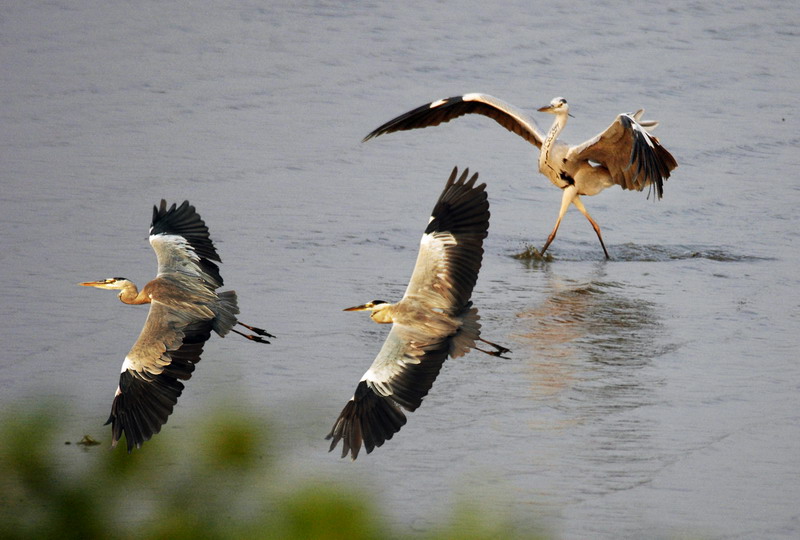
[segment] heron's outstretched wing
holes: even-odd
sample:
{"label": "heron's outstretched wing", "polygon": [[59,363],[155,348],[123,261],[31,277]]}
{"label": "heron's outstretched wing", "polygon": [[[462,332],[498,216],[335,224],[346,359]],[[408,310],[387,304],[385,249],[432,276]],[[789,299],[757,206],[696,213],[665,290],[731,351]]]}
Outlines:
{"label": "heron's outstretched wing", "polygon": [[450,314],[460,311],[469,302],[481,265],[483,252],[482,243],[488,233],[490,213],[485,184],[475,185],[478,173],[470,177],[468,168],[458,178],[458,170],[454,168],[443,191],[434,207],[430,220],[420,242],[420,248],[415,267],[404,297],[413,296],[423,301],[431,307],[441,309]]}
{"label": "heron's outstretched wing", "polygon": [[138,339],[123,362],[119,385],[116,391],[110,416],[107,422],[112,424],[112,447],[116,445],[124,432],[129,453],[134,447],[139,447],[157,433],[166,422],[184,387],[182,381],[190,378],[196,364],[200,359],[204,344],[209,339],[213,323],[213,313],[209,312],[210,316],[202,318],[183,309],[178,309],[157,301],[152,301],[147,319]]}
{"label": "heron's outstretched wing", "polygon": [[[410,411],[417,409],[432,386],[449,354],[462,354],[468,340],[473,345],[480,328],[476,310],[472,309],[470,299],[482,261],[482,243],[487,234],[489,223],[489,206],[484,184],[475,186],[478,175],[469,176],[468,168],[460,175],[455,167],[436,205],[421,241],[416,265],[404,297],[397,305],[393,326],[381,350],[361,380],[354,395],[339,416],[327,438],[332,440],[330,450],[343,440],[342,458],[349,453],[354,460],[363,444],[368,453],[392,437],[407,421],[400,407]],[[428,317],[426,313],[440,310],[450,317]],[[454,344],[466,326],[464,342]]]}
{"label": "heron's outstretched wing", "polygon": [[409,111],[385,123],[366,136],[363,141],[391,132],[435,126],[466,114],[479,114],[491,118],[511,132],[516,133],[540,149],[544,138],[542,133],[533,119],[514,106],[490,95],[477,93],[470,93],[460,96],[456,96],[438,100]]}
{"label": "heron's outstretched wing", "polygon": [[450,336],[424,336],[413,328],[395,323],[378,355],[359,383],[353,396],[344,408],[326,438],[331,440],[330,451],[342,440],[342,458],[350,453],[352,459],[356,459],[363,444],[368,453],[388,440],[406,423],[406,418],[400,407],[413,411],[418,408],[438,375],[450,349]]}
{"label": "heron's outstretched wing", "polygon": [[640,122],[639,119],[644,111],[640,110],[632,114],[620,114],[606,130],[583,144],[571,148],[565,158],[569,161],[591,160],[600,164],[608,170],[614,182],[623,188],[640,191],[649,186],[654,186],[658,199],[663,195],[663,182],[670,177],[670,171],[678,166],[674,158],[646,128],[655,126],[656,122]]}
{"label": "heron's outstretched wing", "polygon": [[175,272],[200,278],[213,290],[222,286],[223,282],[218,266],[212,261],[221,262],[209,234],[208,228],[195,209],[187,200],[179,206],[173,204],[168,210],[166,201],[162,199],[159,207],[154,206],[149,240],[157,256],[158,262],[158,275]]}

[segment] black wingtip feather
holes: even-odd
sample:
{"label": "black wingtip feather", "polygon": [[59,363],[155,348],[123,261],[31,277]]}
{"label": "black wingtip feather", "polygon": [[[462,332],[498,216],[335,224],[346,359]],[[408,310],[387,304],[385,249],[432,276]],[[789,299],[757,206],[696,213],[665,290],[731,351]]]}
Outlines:
{"label": "black wingtip feather", "polygon": [[159,206],[154,206],[150,231],[150,235],[165,234],[182,236],[189,244],[200,259],[199,263],[204,272],[210,275],[218,282],[219,286],[223,286],[223,280],[219,273],[219,268],[213,261],[222,262],[211,239],[208,228],[194,207],[186,200],[179,206],[174,203],[168,208],[166,200],[162,199]]}
{"label": "black wingtip feather", "polygon": [[490,216],[488,198],[485,190],[486,184],[475,185],[479,175],[476,173],[469,177],[469,168],[465,169],[457,180],[458,171],[456,166],[451,173],[450,177],[431,214],[432,219],[426,228],[425,233],[442,232],[447,231],[454,235],[465,234],[473,234],[484,239],[488,234],[489,220]]}
{"label": "black wingtip feather", "polygon": [[621,115],[620,120],[624,128],[631,132],[633,140],[629,162],[629,167],[634,167],[633,184],[627,188],[642,190],[647,186],[655,190],[656,197],[654,199],[661,199],[663,195],[664,183],[670,176],[670,172],[677,167],[677,160],[660,143],[657,137],[651,135],[632,117],[628,115]]}
{"label": "black wingtip feather", "polygon": [[[469,112],[466,108],[461,112],[458,105],[464,103],[461,96],[454,96],[425,104],[398,116],[378,127],[361,140],[365,142],[381,135],[399,131],[435,126]],[[434,104],[438,105],[432,108]]]}
{"label": "black wingtip feather", "polygon": [[167,353],[172,361],[156,376],[148,377],[126,370],[120,374],[119,388],[120,392],[113,400],[111,413],[106,423],[112,425],[112,448],[125,435],[128,453],[135,447],[139,448],[156,434],[167,421],[184,389],[184,384],[180,381],[190,379],[196,364],[200,359],[204,344],[210,337],[212,323],[208,321],[200,321],[184,328],[184,341],[179,349]]}
{"label": "black wingtip feather", "polygon": [[388,398],[376,394],[365,381],[361,381],[358,386],[354,398],[347,403],[327,436],[325,440],[331,440],[329,451],[333,451],[337,444],[342,441],[342,458],[350,454],[352,461],[357,458],[362,445],[368,454],[376,447],[380,447],[404,426],[407,420],[401,410]]}
{"label": "black wingtip feather", "polygon": [[[128,453],[135,447],[140,448],[142,444],[160,431],[161,426],[165,424],[185,386],[173,377],[157,377],[151,381],[147,381],[127,371],[120,375],[120,393],[114,398],[110,415],[106,423],[112,425],[112,446],[116,446],[117,442],[125,435]],[[157,392],[161,396],[154,396]],[[165,395],[169,400],[164,400]]]}

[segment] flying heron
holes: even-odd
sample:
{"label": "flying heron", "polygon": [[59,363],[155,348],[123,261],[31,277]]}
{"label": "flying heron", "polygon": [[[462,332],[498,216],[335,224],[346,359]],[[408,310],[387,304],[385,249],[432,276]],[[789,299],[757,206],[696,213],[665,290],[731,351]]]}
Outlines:
{"label": "flying heron", "polygon": [[[482,261],[484,239],[487,235],[490,216],[485,184],[475,186],[478,173],[469,178],[468,168],[459,178],[455,167],[436,205],[420,242],[420,248],[415,267],[403,298],[395,305],[378,299],[344,311],[370,311],[372,320],[378,323],[393,323],[391,331],[377,356],[358,384],[353,396],[345,406],[326,439],[332,439],[330,451],[342,440],[342,458],[349,454],[355,460],[363,444],[367,453],[391,438],[407,421],[400,407],[415,411],[429,391],[447,357],[460,357],[472,348],[497,357],[510,350],[480,338],[479,316],[470,299]],[[495,350],[480,349],[477,345],[478,340]]]}
{"label": "flying heron", "polygon": [[[234,332],[254,342],[269,343],[264,337],[275,337],[262,329],[253,327],[238,321],[236,316],[239,312],[236,293],[232,291],[215,292],[224,282],[214,261],[221,262],[204,222],[187,200],[178,207],[174,203],[168,210],[166,200],[161,200],[160,207],[154,206],[149,240],[156,254],[158,263],[157,276],[140,291],[130,280],[120,277],[80,283],[80,285],[119,291],[119,299],[126,304],[150,304],[148,316],[139,337],[124,360],[109,419],[105,424],[112,424],[112,447],[116,446],[124,432],[129,452],[151,438],[166,422],[184,388],[182,381],[190,379],[212,330],[223,338],[228,332]],[[244,333],[234,329],[238,324],[254,334]]]}
{"label": "flying heron", "polygon": [[636,112],[620,114],[605,131],[577,146],[571,146],[557,138],[566,125],[570,110],[565,98],[557,97],[538,111],[556,115],[549,132],[543,133],[532,118],[512,105],[487,94],[470,93],[465,95],[441,99],[419,107],[390,120],[367,135],[363,141],[388,133],[432,126],[472,113],[487,116],[540,149],[538,163],[539,171],[563,191],[561,206],[556,223],[541,251],[542,256],[555,237],[562,219],[571,203],[590,221],[597,235],[607,259],[610,258],[603,241],[599,226],[586,210],[579,196],[592,196],[615,184],[627,189],[642,191],[646,186],[655,187],[655,195],[660,199],[663,194],[663,183],[678,164],[673,157],[649,131],[657,126],[659,122],[642,120],[643,108]]}

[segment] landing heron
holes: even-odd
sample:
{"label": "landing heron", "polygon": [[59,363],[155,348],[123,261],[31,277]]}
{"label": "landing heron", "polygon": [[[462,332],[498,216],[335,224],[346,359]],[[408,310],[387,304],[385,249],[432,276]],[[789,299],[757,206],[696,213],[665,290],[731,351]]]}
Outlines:
{"label": "landing heron", "polygon": [[663,183],[677,166],[676,160],[649,131],[657,126],[659,122],[642,120],[643,108],[636,112],[620,114],[605,131],[577,146],[571,146],[557,138],[568,122],[569,107],[564,97],[557,97],[538,111],[556,115],[549,132],[543,133],[532,118],[514,106],[487,94],[471,93],[437,100],[407,112],[385,123],[367,135],[365,141],[383,134],[438,125],[466,114],[478,114],[487,116],[540,149],[538,170],[563,191],[558,219],[541,251],[542,256],[555,238],[560,223],[571,203],[591,222],[607,259],[610,258],[604,243],[599,226],[586,210],[580,197],[596,195],[610,186],[618,185],[625,189],[641,191],[648,186],[654,187],[657,199],[663,196]]}
{"label": "landing heron", "polygon": [[[112,426],[112,448],[125,433],[128,452],[151,438],[166,422],[184,388],[182,381],[190,379],[212,330],[222,337],[232,331],[254,342],[269,343],[264,337],[275,337],[262,329],[247,325],[237,320],[239,309],[235,291],[215,292],[224,282],[214,261],[221,262],[204,222],[188,201],[167,208],[166,200],[161,200],[160,206],[154,206],[149,241],[156,253],[158,265],[156,278],[146,284],[141,291],[130,280],[120,277],[80,283],[80,285],[119,291],[119,299],[126,304],[150,304],[149,313],[140,335],[123,362],[119,382],[108,421]],[[236,331],[236,324],[245,328],[253,334]]]}
{"label": "landing heron", "polygon": [[[456,358],[474,349],[499,357],[510,350],[481,338],[479,316],[470,299],[482,261],[483,239],[487,236],[490,216],[485,184],[474,186],[479,174],[469,177],[468,168],[459,176],[454,168],[436,205],[421,240],[416,264],[403,298],[395,305],[379,299],[344,311],[370,311],[372,320],[378,323],[393,323],[391,331],[377,356],[358,384],[354,395],[345,406],[326,438],[331,440],[330,451],[342,440],[342,458],[349,454],[355,460],[363,444],[367,453],[391,438],[407,422],[401,407],[409,411],[415,411],[428,393],[448,356]],[[494,350],[479,348],[476,342],[483,342]]]}

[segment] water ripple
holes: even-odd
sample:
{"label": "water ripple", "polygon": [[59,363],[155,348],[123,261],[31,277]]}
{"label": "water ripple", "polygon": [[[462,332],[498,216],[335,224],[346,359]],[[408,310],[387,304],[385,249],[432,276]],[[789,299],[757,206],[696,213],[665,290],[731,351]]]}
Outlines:
{"label": "water ripple", "polygon": [[[677,260],[698,259],[705,259],[720,262],[749,262],[764,261],[773,259],[742,253],[737,253],[723,247],[715,246],[669,245],[650,245],[630,243],[612,246],[609,250],[612,256],[610,262],[665,262]],[[549,252],[542,256],[537,249],[531,246],[526,246],[525,250],[510,256],[523,262],[528,266],[536,266],[559,261],[581,262],[579,261],[597,260],[598,256],[596,251],[560,248],[555,254]]]}

